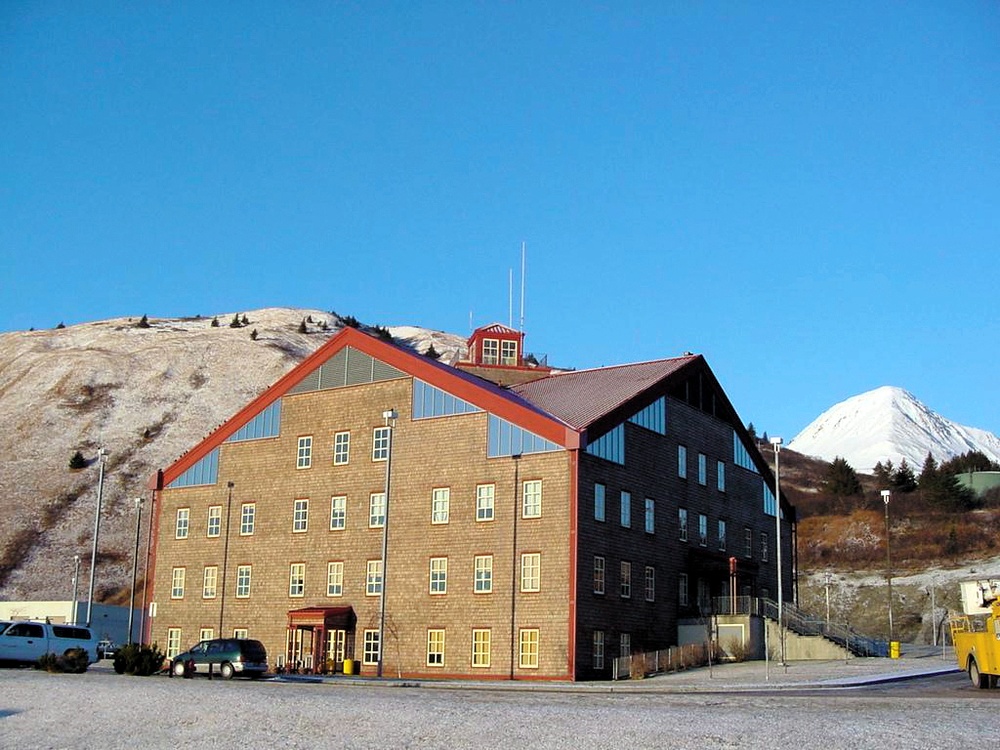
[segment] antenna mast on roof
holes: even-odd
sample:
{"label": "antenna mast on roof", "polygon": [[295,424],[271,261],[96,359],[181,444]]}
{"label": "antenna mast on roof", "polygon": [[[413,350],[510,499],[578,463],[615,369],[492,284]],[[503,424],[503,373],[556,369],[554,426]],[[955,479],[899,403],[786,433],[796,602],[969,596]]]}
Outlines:
{"label": "antenna mast on roof", "polygon": [[509,268],[508,291],[508,304],[509,310],[508,323],[508,327],[512,327],[513,323],[513,269]]}
{"label": "antenna mast on roof", "polygon": [[525,304],[525,276],[526,254],[525,242],[522,240],[521,247],[521,288],[520,311],[520,324],[519,329],[522,334],[524,330]]}

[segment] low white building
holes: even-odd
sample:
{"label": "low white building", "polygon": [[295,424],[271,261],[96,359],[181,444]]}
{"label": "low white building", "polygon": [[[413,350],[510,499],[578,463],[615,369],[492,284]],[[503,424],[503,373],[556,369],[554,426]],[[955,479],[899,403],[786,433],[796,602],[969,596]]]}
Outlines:
{"label": "low white building", "polygon": [[[65,600],[61,601],[0,601],[0,620],[23,620],[48,621],[54,623],[63,623],[86,624],[87,614],[87,602]],[[95,603],[92,607],[90,626],[96,639],[109,639],[118,644],[125,644],[128,640],[128,607]],[[140,625],[142,610],[137,608],[134,613],[132,628],[134,642],[140,640]]]}

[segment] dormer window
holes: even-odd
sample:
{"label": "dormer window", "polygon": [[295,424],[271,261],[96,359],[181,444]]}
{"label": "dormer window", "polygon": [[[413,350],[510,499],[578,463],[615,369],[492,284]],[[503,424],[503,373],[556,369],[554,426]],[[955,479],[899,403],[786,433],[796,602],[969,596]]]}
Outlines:
{"label": "dormer window", "polygon": [[499,340],[486,338],[482,343],[482,364],[489,365],[496,365],[499,361]]}
{"label": "dormer window", "polygon": [[517,366],[518,362],[517,342],[512,340],[503,340],[501,343],[501,349],[500,364],[507,366]]}

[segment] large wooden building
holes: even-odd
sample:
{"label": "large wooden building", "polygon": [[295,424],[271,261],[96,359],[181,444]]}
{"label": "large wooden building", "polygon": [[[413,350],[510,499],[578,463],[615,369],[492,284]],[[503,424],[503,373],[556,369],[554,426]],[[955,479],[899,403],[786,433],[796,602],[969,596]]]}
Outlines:
{"label": "large wooden building", "polygon": [[[152,481],[156,511],[152,596],[156,612],[147,635],[173,656],[200,638],[238,634],[264,642],[275,665],[338,670],[346,658],[356,660],[365,674],[502,679],[588,679],[609,676],[612,657],[677,644],[679,622],[710,609],[712,598],[729,594],[734,582],[743,596],[775,596],[777,581],[773,477],[704,359],[697,355],[559,374],[525,362],[521,332],[493,325],[472,334],[469,361],[450,366],[347,327]],[[782,501],[782,561],[785,598],[792,592],[794,510]]]}

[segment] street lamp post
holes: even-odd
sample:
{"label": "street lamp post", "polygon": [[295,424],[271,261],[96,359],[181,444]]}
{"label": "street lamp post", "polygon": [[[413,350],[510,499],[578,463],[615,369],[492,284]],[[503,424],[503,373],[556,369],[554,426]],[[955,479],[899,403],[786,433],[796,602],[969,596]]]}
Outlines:
{"label": "street lamp post", "polygon": [[781,446],[784,440],[780,437],[773,437],[769,439],[774,451],[775,467],[775,493],[776,555],[777,579],[777,616],[779,628],[781,664],[785,665],[785,645],[783,621],[783,604],[781,522],[780,493],[780,479],[779,458]]}
{"label": "street lamp post", "polygon": [[888,616],[889,638],[890,643],[894,640],[892,598],[892,572],[890,546],[890,528],[889,507],[891,494],[891,490],[882,490],[880,494],[883,500],[885,509],[886,545],[886,554],[887,566],[886,570],[888,601]]}
{"label": "street lamp post", "polygon": [[386,592],[387,574],[387,563],[391,469],[394,425],[398,415],[394,409],[388,409],[382,413],[385,426],[388,430],[387,438],[386,467],[384,490],[384,513],[381,552],[382,579],[380,589],[379,616],[379,633],[377,671],[377,677],[383,677],[383,666]]}
{"label": "street lamp post", "polygon": [[105,468],[106,460],[108,453],[103,447],[98,451],[99,471],[99,479],[92,546],[87,616],[86,626],[90,627],[92,623],[92,617],[98,544]]}
{"label": "street lamp post", "polygon": [[133,642],[132,631],[133,633],[133,625],[136,581],[137,577],[137,566],[140,536],[141,516],[142,498],[135,498],[134,503],[136,514],[135,541],[133,561],[132,578],[128,622],[128,645]]}
{"label": "street lamp post", "polygon": [[228,552],[230,533],[230,529],[232,497],[234,482],[228,480],[227,485],[228,493],[227,508],[223,563],[220,597],[219,630],[218,637],[224,637],[223,626],[228,560]]}
{"label": "street lamp post", "polygon": [[74,555],[74,572],[72,581],[73,591],[73,597],[72,610],[73,624],[77,624],[78,614],[78,584],[80,564],[80,555]]}
{"label": "street lamp post", "polygon": [[830,571],[826,571],[825,576],[826,611],[826,626],[828,630],[830,626],[830,587],[832,580],[832,575]]}

